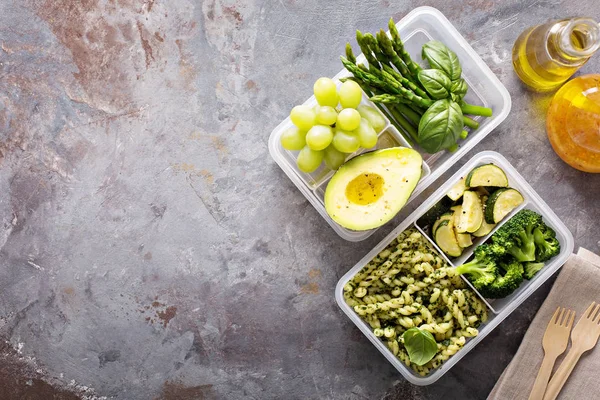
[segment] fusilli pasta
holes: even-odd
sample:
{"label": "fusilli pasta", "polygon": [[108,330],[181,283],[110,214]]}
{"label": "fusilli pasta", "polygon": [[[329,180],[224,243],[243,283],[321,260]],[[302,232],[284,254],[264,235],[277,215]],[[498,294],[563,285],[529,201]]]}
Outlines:
{"label": "fusilli pasta", "polygon": [[[371,327],[375,335],[386,341],[391,352],[417,373],[424,376],[432,372],[464,346],[468,338],[478,335],[478,325],[487,321],[487,310],[485,305],[431,246],[425,237],[414,227],[403,232],[394,240],[344,286],[344,299]],[[430,361],[421,366],[412,363],[402,341],[402,334],[413,326],[432,333],[438,345],[438,352]]]}

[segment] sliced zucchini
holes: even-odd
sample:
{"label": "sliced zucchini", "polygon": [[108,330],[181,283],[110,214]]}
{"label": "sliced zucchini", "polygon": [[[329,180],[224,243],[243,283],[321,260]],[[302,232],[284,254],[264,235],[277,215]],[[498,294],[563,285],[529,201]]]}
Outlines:
{"label": "sliced zucchini", "polygon": [[448,191],[447,195],[451,200],[456,201],[460,198],[467,189],[467,187],[465,183],[465,178],[463,177]]}
{"label": "sliced zucchini", "polygon": [[453,218],[453,212],[449,212],[442,214],[434,224],[431,231],[433,236],[435,237],[435,233],[441,222],[447,220],[452,220]]}
{"label": "sliced zucchini", "polygon": [[462,208],[459,215],[456,218],[456,230],[458,233],[473,232],[477,231],[480,227],[484,218],[482,205],[478,194],[473,191],[464,191],[463,198]]}
{"label": "sliced zucchini", "polygon": [[448,211],[450,212],[444,213],[444,214],[440,216],[440,220],[449,220],[453,218],[454,212],[452,211]]}
{"label": "sliced zucchini", "polygon": [[455,234],[453,226],[452,219],[448,220],[441,221],[435,233],[435,240],[437,244],[444,253],[452,257],[459,257],[462,253],[462,249],[459,245]]}
{"label": "sliced zucchini", "polygon": [[497,190],[489,196],[486,203],[485,218],[486,222],[491,223],[498,223],[508,214],[522,203],[523,203],[524,199],[521,193],[515,189],[511,188],[502,188]]}
{"label": "sliced zucchini", "polygon": [[452,203],[452,202],[448,197],[444,197],[435,204],[426,212],[418,219],[417,224],[422,227],[429,226],[429,227],[433,226],[434,222],[443,214],[448,211]]}
{"label": "sliced zucchini", "polygon": [[490,187],[508,187],[508,178],[501,168],[492,164],[487,164],[475,168],[467,175],[466,182],[467,187],[478,187],[483,186]]}
{"label": "sliced zucchini", "polygon": [[479,197],[487,196],[485,197],[489,196],[490,192],[488,191],[486,187],[481,186],[476,188],[476,192],[481,196]]}
{"label": "sliced zucchini", "polygon": [[461,248],[466,248],[472,245],[473,244],[471,234],[467,233],[457,233],[456,236],[458,244]]}
{"label": "sliced zucchini", "polygon": [[483,204],[484,219],[480,228],[476,231],[471,234],[475,237],[483,237],[485,236],[493,230],[496,225],[497,224],[488,224],[485,219],[485,213],[488,196],[482,196],[481,198],[482,206]]}
{"label": "sliced zucchini", "polygon": [[480,228],[476,231],[471,234],[475,237],[483,237],[485,236],[493,230],[496,225],[497,224],[488,224],[484,219]]}
{"label": "sliced zucchini", "polygon": [[472,245],[472,241],[470,233],[460,233],[456,231],[456,227],[457,221],[461,214],[462,206],[458,205],[451,208],[454,212],[453,220],[455,232],[459,246],[463,249]]}

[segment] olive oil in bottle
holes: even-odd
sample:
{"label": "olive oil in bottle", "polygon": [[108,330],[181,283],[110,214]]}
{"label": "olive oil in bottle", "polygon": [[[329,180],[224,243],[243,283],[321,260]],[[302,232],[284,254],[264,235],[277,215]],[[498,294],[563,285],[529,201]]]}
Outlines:
{"label": "olive oil in bottle", "polygon": [[515,72],[524,83],[536,91],[551,91],[559,87],[580,68],[584,65],[587,61],[600,47],[600,25],[591,18],[573,18],[558,21],[554,21],[527,29],[519,36],[514,45],[512,58]]}

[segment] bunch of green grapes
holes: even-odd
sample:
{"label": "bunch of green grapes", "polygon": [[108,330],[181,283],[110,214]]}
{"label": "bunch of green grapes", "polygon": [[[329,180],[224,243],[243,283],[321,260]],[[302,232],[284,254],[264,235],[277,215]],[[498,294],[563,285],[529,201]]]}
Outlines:
{"label": "bunch of green grapes", "polygon": [[348,154],[356,152],[360,147],[368,149],[376,145],[379,132],[385,127],[386,122],[382,115],[374,108],[364,105],[360,105],[362,98],[362,91],[359,85],[353,81],[347,81],[341,84],[339,91],[332,79],[324,77],[316,81],[313,88],[318,105],[314,108],[306,105],[300,105],[293,108],[290,114],[290,118],[294,126],[285,131],[281,137],[281,144],[286,150],[300,151],[297,157],[297,164],[299,169],[307,173],[315,171],[324,161],[328,168],[336,171],[344,162]]}

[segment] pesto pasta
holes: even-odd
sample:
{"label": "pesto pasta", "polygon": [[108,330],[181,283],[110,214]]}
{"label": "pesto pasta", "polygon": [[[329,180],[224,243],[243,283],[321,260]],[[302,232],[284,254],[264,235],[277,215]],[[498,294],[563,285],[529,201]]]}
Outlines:
{"label": "pesto pasta", "polygon": [[[344,299],[363,320],[369,324],[375,335],[385,342],[392,353],[419,375],[425,376],[432,372],[464,346],[467,339],[478,335],[478,326],[487,320],[487,307],[431,246],[426,238],[414,227],[403,232],[351,279],[344,287]],[[414,326],[431,333],[437,342],[438,351],[430,361],[421,366],[412,363],[403,342],[402,334]]]}

